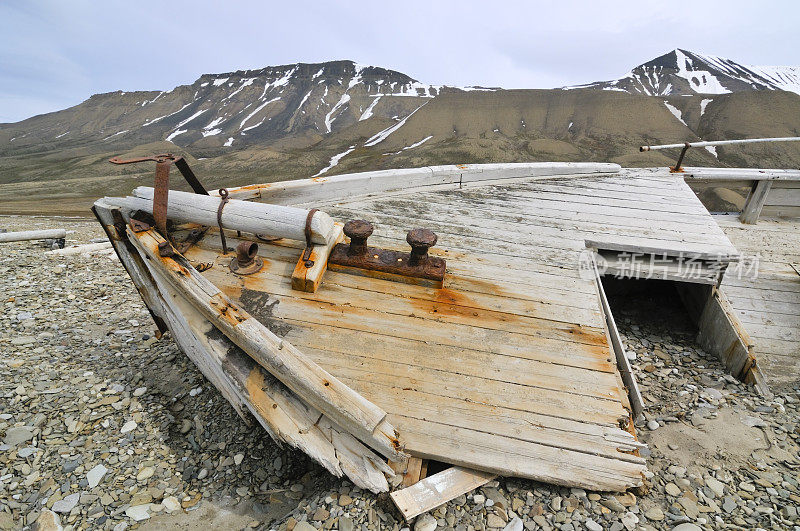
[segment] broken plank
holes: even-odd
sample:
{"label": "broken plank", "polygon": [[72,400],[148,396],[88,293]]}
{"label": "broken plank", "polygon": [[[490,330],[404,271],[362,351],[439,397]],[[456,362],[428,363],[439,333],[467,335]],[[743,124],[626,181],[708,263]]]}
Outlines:
{"label": "broken plank", "polygon": [[404,517],[408,521],[419,515],[429,511],[461,495],[471,491],[487,483],[496,477],[495,474],[477,471],[455,466],[428,477],[407,488],[393,492],[390,495],[393,501]]}
{"label": "broken plank", "polygon": [[397,448],[397,432],[386,420],[386,413],[322,369],[289,343],[279,338],[254,318],[242,310],[210,282],[200,275],[182,255],[176,254],[170,257],[160,257],[158,247],[165,240],[152,229],[136,233],[129,228],[127,232],[129,238],[143,255],[165,273],[165,277],[177,291],[197,308],[223,333],[300,397],[329,417],[339,425],[388,458],[395,459],[403,457]]}

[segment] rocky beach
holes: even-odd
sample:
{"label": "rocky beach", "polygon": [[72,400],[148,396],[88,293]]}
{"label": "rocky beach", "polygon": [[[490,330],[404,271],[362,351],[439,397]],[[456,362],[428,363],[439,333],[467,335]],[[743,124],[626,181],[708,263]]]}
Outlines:
{"label": "rocky beach", "polygon": [[[0,529],[266,529],[309,531],[313,529],[460,530],[598,530],[797,529],[800,500],[798,445],[798,393],[790,388],[767,398],[728,375],[718,361],[696,346],[691,324],[664,320],[652,300],[642,300],[614,311],[647,406],[646,418],[636,426],[640,439],[648,445],[648,476],[645,487],[625,494],[589,492],[516,479],[498,479],[407,524],[386,495],[373,495],[327,473],[300,452],[277,446],[257,423],[246,424],[179,350],[168,334],[157,340],[150,315],[113,252],[61,257],[47,256],[41,242],[3,243],[0,259],[0,508]],[[47,228],[67,228],[67,243],[86,243],[106,236],[92,218],[0,217],[0,228],[8,231]]]}

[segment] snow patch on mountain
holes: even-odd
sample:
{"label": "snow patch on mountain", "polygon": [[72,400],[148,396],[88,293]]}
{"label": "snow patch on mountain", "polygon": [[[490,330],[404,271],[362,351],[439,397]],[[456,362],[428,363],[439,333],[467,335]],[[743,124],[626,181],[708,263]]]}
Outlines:
{"label": "snow patch on mountain", "polygon": [[682,119],[682,115],[681,111],[666,101],[664,101],[664,103],[667,108],[682,124],[686,126],[686,122]]}
{"label": "snow patch on mountain", "polygon": [[312,177],[320,176],[339,164],[340,160],[350,153],[355,149],[355,145],[352,145],[345,151],[339,154],[333,156],[330,160],[328,165]]}
{"label": "snow patch on mountain", "polygon": [[417,108],[404,118],[397,123],[379,132],[367,140],[364,145],[366,147],[371,147],[385,140],[390,135],[402,127],[411,116],[412,116],[429,102],[426,102]]}

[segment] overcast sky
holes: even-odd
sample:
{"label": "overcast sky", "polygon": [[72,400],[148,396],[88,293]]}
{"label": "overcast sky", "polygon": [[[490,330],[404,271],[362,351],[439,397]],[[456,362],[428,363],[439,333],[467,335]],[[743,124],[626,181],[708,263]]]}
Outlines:
{"label": "overcast sky", "polygon": [[161,2],[145,0],[0,0],[0,122],[10,122],[77,104],[93,94],[118,90],[164,90],[194,81],[199,75],[282,64],[347,59],[401,71],[423,82],[461,86],[476,85],[516,88],[546,88],[617,78],[635,66],[677,47],[757,65],[800,65],[800,0],[615,2],[610,0],[572,1],[430,0],[411,2],[305,1],[201,0]]}

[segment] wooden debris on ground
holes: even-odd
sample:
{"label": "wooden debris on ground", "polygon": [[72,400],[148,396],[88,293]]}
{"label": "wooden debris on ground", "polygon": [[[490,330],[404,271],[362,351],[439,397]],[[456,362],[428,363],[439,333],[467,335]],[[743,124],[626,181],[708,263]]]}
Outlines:
{"label": "wooden debris on ground", "polygon": [[43,230],[24,231],[12,232],[6,232],[0,233],[0,243],[26,241],[36,240],[55,239],[53,240],[64,239],[66,236],[66,229],[45,229]]}
{"label": "wooden debris on ground", "polygon": [[391,498],[406,520],[410,520],[419,515],[434,509],[461,495],[469,492],[487,483],[496,477],[495,474],[477,471],[455,466],[423,479],[409,487],[390,493]]}

